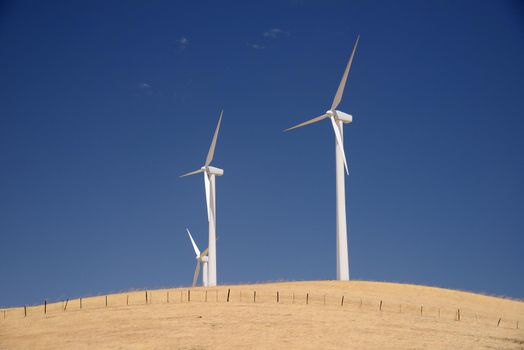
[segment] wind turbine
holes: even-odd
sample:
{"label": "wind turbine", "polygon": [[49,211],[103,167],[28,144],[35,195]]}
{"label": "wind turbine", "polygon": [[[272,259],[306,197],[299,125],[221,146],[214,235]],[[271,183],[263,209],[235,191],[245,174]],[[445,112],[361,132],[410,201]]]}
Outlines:
{"label": "wind turbine", "polygon": [[208,257],[207,255],[209,250],[207,247],[202,253],[198,248],[188,228],[185,228],[188,234],[192,244],[194,250],[196,255],[197,264],[195,269],[192,287],[195,287],[199,276],[201,265],[202,263],[202,278],[203,286],[206,287],[208,286]]}
{"label": "wind turbine", "polygon": [[218,135],[222,118],[223,111],[221,111],[219,119],[204,165],[198,170],[181,175],[180,177],[188,176],[200,173],[204,173],[204,180],[206,196],[207,213],[208,217],[209,229],[208,256],[208,286],[216,286],[217,282],[216,255],[216,208],[215,185],[215,176],[222,176],[224,172],[223,169],[217,168],[210,165],[213,159]]}
{"label": "wind turbine", "polygon": [[360,36],[357,36],[353,49],[334,98],[330,109],[320,116],[307,121],[287,129],[285,131],[291,130],[329,118],[333,127],[336,141],[336,202],[337,260],[337,280],[349,280],[349,266],[347,236],[345,189],[344,169],[349,176],[343,141],[343,125],[351,123],[353,119],[351,115],[347,114],[336,109],[341,101],[347,79],[358,43]]}

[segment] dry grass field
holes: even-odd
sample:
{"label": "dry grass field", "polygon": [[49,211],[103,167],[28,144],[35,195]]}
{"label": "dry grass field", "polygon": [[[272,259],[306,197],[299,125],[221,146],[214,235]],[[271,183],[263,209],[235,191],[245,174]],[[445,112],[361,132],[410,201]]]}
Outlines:
{"label": "dry grass field", "polygon": [[358,281],[343,282],[333,281],[313,281],[224,286],[218,288],[170,289],[147,291],[139,291],[108,295],[100,296],[71,300],[47,305],[44,315],[44,305],[0,310],[0,349],[238,349],[494,349],[524,349],[524,302],[459,291],[405,284]]}

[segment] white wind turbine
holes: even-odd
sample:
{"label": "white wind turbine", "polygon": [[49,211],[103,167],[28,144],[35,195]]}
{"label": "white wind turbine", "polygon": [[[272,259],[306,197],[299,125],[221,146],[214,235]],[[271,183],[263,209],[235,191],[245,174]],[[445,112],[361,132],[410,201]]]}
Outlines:
{"label": "white wind turbine", "polygon": [[341,101],[347,79],[360,36],[357,36],[353,49],[330,109],[320,116],[307,121],[287,129],[285,131],[291,130],[329,118],[334,130],[336,141],[336,211],[337,224],[336,226],[337,234],[337,280],[349,280],[349,266],[347,236],[345,190],[344,167],[347,174],[349,174],[344,148],[343,139],[343,123],[352,123],[352,115],[347,114],[336,109]]}
{"label": "white wind turbine", "polygon": [[183,177],[200,173],[204,173],[204,178],[209,229],[208,260],[208,286],[216,286],[217,282],[216,255],[216,208],[215,185],[215,176],[222,176],[224,172],[223,169],[217,168],[210,165],[213,159],[218,135],[222,118],[223,110],[221,112],[218,123],[204,165],[198,170],[179,176]]}
{"label": "white wind turbine", "polygon": [[195,287],[199,276],[200,270],[202,264],[202,283],[204,287],[208,287],[208,257],[207,255],[209,250],[207,247],[202,253],[198,248],[188,228],[185,228],[188,234],[192,244],[194,250],[196,255],[197,264],[195,269],[192,287]]}

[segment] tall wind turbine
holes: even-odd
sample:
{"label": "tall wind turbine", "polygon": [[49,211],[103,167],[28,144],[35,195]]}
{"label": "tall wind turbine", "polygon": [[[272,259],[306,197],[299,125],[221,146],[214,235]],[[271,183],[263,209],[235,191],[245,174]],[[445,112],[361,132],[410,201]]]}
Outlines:
{"label": "tall wind turbine", "polygon": [[344,168],[347,174],[349,174],[344,148],[343,139],[343,124],[352,122],[352,115],[347,114],[336,109],[341,101],[347,79],[360,36],[357,36],[353,49],[334,98],[330,109],[320,116],[307,121],[287,129],[285,131],[291,130],[329,118],[333,127],[336,141],[336,204],[337,258],[337,280],[349,280],[349,266],[347,236],[346,211]]}
{"label": "tall wind turbine", "polygon": [[207,247],[202,253],[198,248],[188,228],[185,228],[188,234],[192,244],[194,250],[196,255],[197,264],[195,269],[192,287],[195,287],[199,276],[200,270],[202,264],[202,282],[204,287],[208,287],[208,257],[207,255],[209,250]]}
{"label": "tall wind turbine", "polygon": [[218,135],[222,118],[223,111],[221,111],[219,119],[204,165],[198,170],[179,176],[183,177],[200,173],[204,173],[204,180],[206,196],[207,211],[209,227],[208,258],[208,286],[216,286],[217,282],[216,253],[216,208],[215,185],[215,176],[222,176],[224,172],[223,169],[217,168],[210,165],[213,159]]}

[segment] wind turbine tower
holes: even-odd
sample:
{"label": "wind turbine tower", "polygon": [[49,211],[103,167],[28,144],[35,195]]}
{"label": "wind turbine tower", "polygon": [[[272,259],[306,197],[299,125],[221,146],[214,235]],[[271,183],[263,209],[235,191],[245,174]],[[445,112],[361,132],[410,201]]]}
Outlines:
{"label": "wind turbine tower", "polygon": [[217,168],[210,165],[213,159],[218,135],[222,118],[223,110],[220,115],[218,123],[204,165],[198,170],[185,174],[179,177],[189,176],[200,173],[204,173],[204,179],[209,230],[208,255],[208,286],[216,286],[217,282],[216,251],[216,207],[215,184],[215,176],[222,176],[224,172],[223,169]]}
{"label": "wind turbine tower", "polygon": [[352,122],[352,115],[347,114],[336,109],[341,101],[348,76],[360,36],[357,36],[356,41],[330,109],[320,116],[307,121],[287,129],[285,131],[291,130],[329,118],[333,127],[335,137],[336,159],[336,229],[337,259],[337,280],[349,280],[349,263],[346,214],[345,187],[345,180],[344,167],[347,174],[349,175],[346,158],[344,150],[343,135],[343,126]]}

